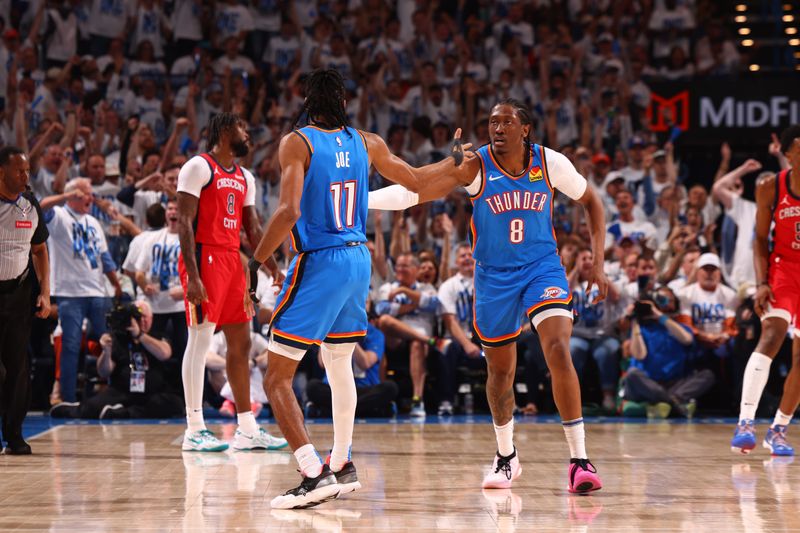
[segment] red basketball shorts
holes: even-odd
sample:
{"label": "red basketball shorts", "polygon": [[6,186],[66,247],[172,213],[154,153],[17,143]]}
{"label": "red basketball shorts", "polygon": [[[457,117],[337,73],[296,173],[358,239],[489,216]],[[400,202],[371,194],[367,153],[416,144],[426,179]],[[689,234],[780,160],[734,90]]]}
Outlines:
{"label": "red basketball shorts", "polygon": [[[209,298],[199,306],[193,305],[184,298],[187,324],[191,327],[207,321],[220,325],[243,323],[249,321],[245,307],[246,281],[242,263],[238,251],[198,244],[196,246],[196,259],[201,281]],[[188,282],[185,266],[182,255],[179,260],[179,274],[185,295]]]}

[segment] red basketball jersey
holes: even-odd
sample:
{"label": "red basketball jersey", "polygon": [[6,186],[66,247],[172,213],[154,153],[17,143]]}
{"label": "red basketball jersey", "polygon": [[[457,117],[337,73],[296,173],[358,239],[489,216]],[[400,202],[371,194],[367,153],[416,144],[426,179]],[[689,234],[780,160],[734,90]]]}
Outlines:
{"label": "red basketball jersey", "polygon": [[790,184],[790,176],[791,170],[784,170],[776,177],[776,200],[773,212],[773,248],[770,259],[778,258],[782,261],[800,263],[800,198],[791,191]]}
{"label": "red basketball jersey", "polygon": [[212,172],[212,178],[203,188],[200,195],[197,214],[195,222],[196,242],[207,245],[222,247],[238,251],[240,244],[240,230],[242,226],[242,216],[247,187],[247,182],[240,167],[235,164],[232,170],[227,170],[220,165],[207,152],[200,155],[208,162]]}

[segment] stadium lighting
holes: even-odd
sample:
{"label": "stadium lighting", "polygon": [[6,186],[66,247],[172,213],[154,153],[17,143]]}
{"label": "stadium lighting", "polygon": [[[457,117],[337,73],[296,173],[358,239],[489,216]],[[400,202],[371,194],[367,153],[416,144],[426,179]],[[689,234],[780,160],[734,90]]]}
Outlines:
{"label": "stadium lighting", "polygon": [[800,39],[793,39],[789,40],[789,45],[792,46],[800,46]]}
{"label": "stadium lighting", "polygon": [[744,28],[740,28],[738,31],[740,35],[748,35],[752,32],[751,31],[749,28],[743,27]]}
{"label": "stadium lighting", "polygon": [[744,12],[747,10],[747,6],[744,4],[738,4],[736,7],[736,11],[739,12]]}
{"label": "stadium lighting", "polygon": [[744,39],[741,43],[741,45],[745,47],[749,47],[753,46],[754,42],[752,39]]}
{"label": "stadium lighting", "polygon": [[743,23],[747,21],[747,17],[743,15],[738,15],[740,16],[736,16],[734,20],[738,23]]}
{"label": "stadium lighting", "polygon": [[760,66],[756,64],[752,64],[749,66],[749,70],[752,72],[756,72],[760,70]]}
{"label": "stadium lighting", "polygon": [[798,30],[796,27],[789,27],[785,28],[785,33],[788,35],[793,35],[797,34]]}
{"label": "stadium lighting", "polygon": [[788,4],[783,4],[783,10],[786,11],[791,11],[792,9],[792,5],[787,3]]}
{"label": "stadium lighting", "polygon": [[787,15],[783,15],[782,19],[784,23],[785,22],[793,22],[794,20],[794,16],[789,14]]}

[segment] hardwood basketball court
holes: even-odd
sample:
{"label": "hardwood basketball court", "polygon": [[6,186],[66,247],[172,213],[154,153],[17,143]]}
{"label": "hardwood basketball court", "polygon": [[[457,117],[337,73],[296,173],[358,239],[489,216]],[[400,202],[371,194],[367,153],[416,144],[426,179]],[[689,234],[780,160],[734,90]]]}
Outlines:
{"label": "hardwood basketball court", "polygon": [[[772,457],[760,445],[752,455],[738,458],[728,450],[732,423],[591,423],[587,425],[589,454],[602,476],[605,489],[590,496],[573,496],[566,492],[567,449],[561,425],[555,420],[518,422],[516,441],[524,471],[512,491],[481,491],[480,483],[496,449],[489,421],[442,423],[430,416],[427,424],[401,420],[390,423],[356,425],[353,457],[364,489],[307,511],[271,511],[268,500],[299,483],[295,460],[289,452],[181,453],[180,442],[183,426],[175,423],[125,424],[72,424],[53,427],[31,440],[35,456],[1,456],[0,531],[79,531],[83,532],[158,531],[399,531],[618,531],[745,532],[800,531],[800,463]],[[332,443],[332,425],[324,423],[308,426],[320,451]],[[211,427],[227,439],[233,439],[234,424]],[[759,436],[767,429],[762,423]]]}

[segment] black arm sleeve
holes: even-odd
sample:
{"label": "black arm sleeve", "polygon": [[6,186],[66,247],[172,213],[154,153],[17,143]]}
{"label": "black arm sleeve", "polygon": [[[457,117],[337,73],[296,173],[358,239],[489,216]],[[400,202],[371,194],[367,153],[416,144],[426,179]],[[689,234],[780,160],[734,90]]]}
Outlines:
{"label": "black arm sleeve", "polygon": [[40,206],[35,196],[32,192],[27,192],[22,195],[30,201],[36,211],[38,220],[36,229],[31,240],[31,244],[38,245],[44,243],[49,237],[49,232]]}

